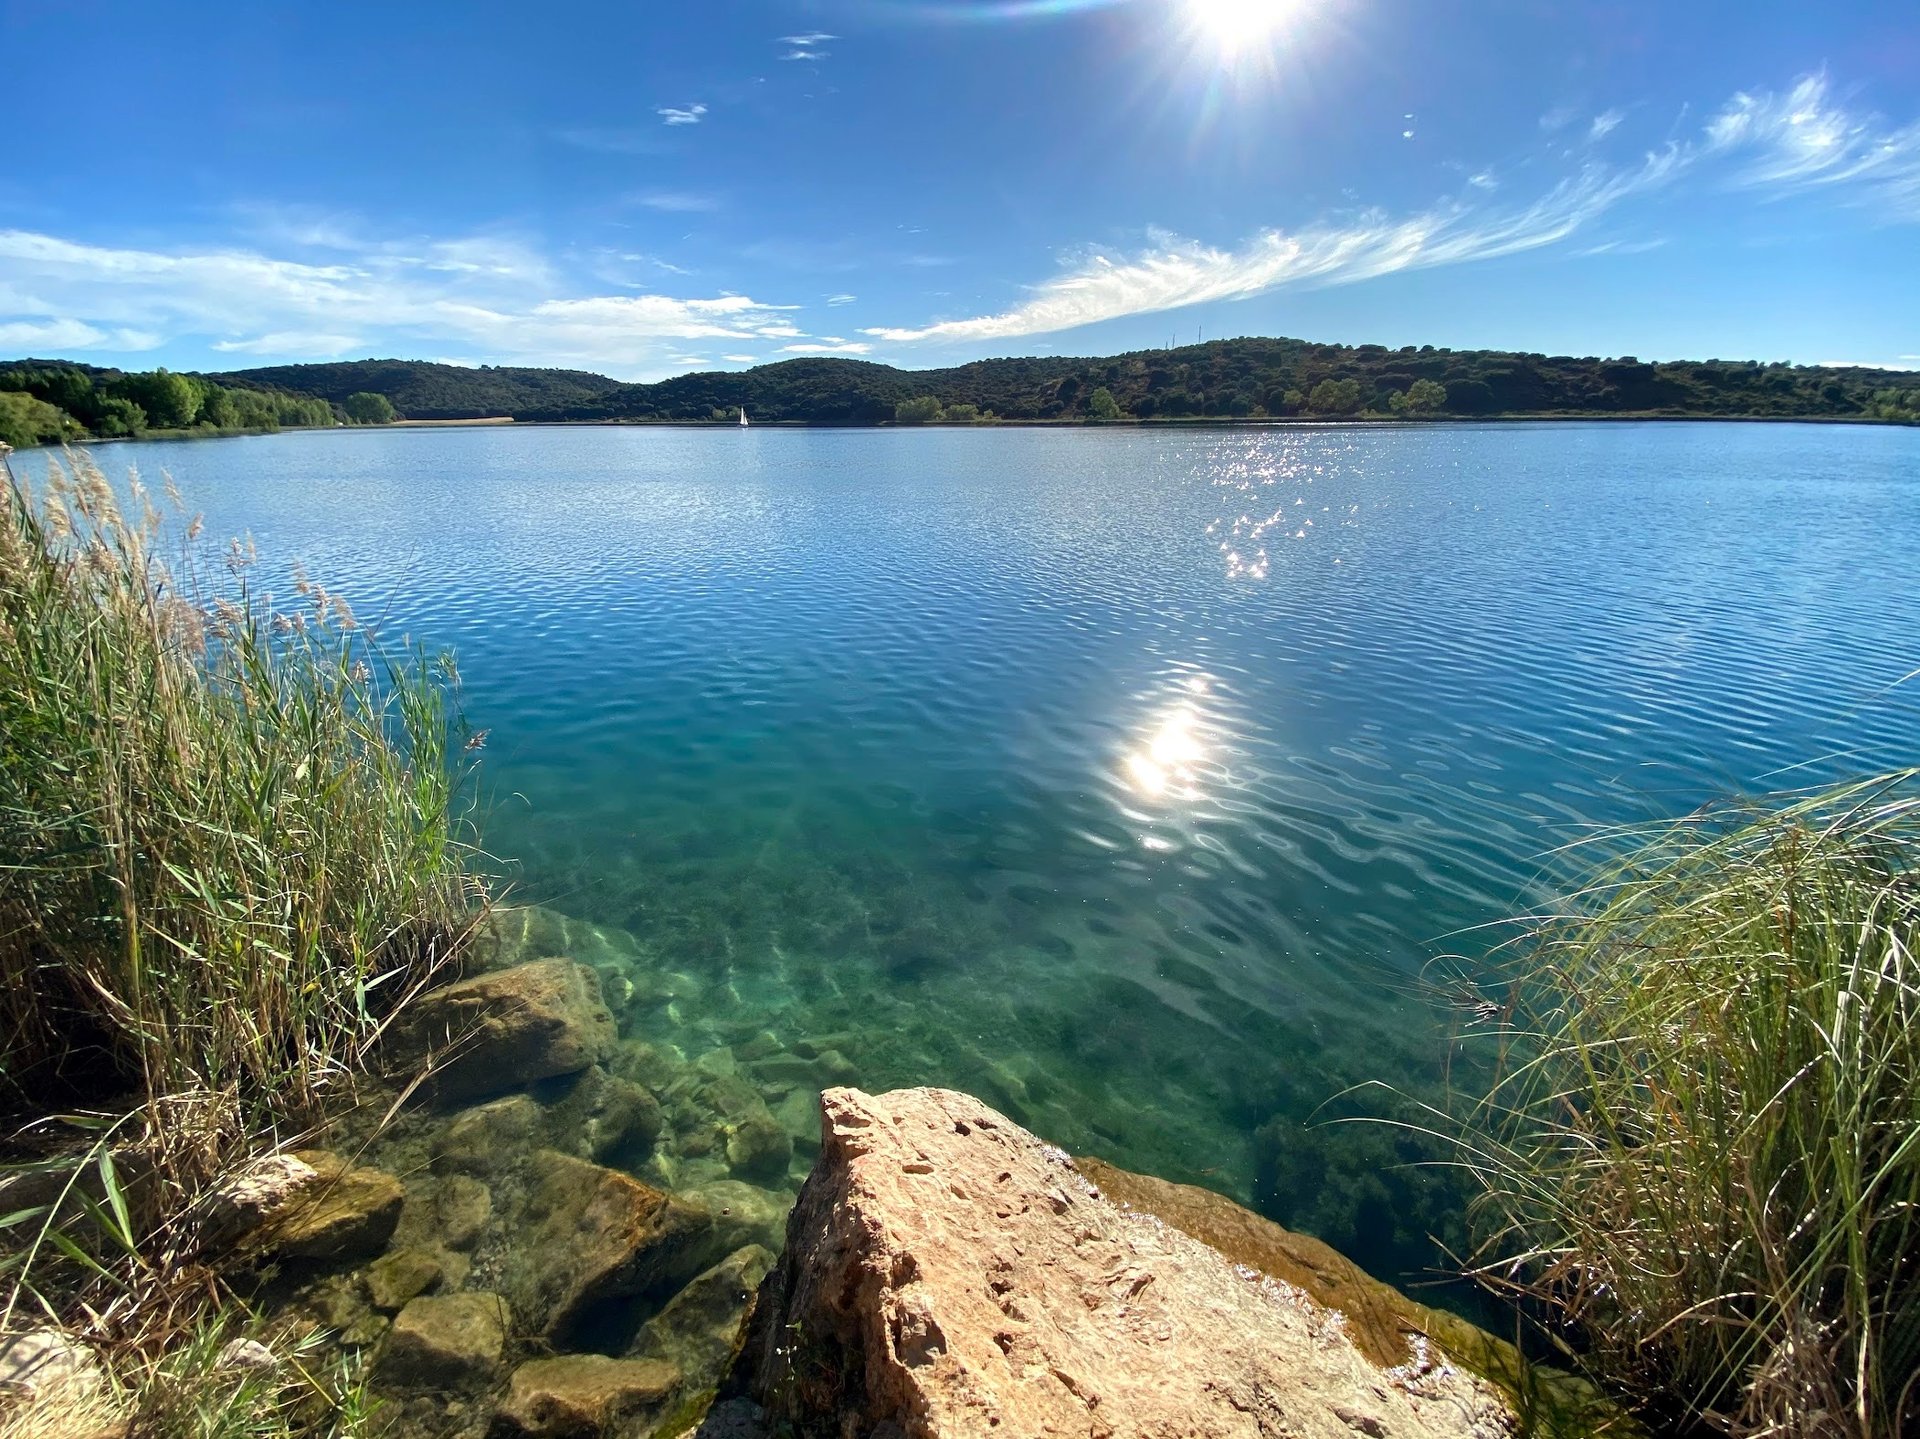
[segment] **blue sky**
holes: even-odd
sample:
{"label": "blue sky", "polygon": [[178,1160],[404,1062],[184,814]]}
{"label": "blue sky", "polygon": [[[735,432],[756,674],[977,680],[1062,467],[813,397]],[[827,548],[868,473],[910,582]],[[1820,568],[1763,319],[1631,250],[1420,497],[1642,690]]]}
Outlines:
{"label": "blue sky", "polygon": [[462,3],[167,6],[0,0],[11,143],[0,176],[0,355],[64,355],[104,364],[207,369],[370,355],[577,367],[635,379],[835,352],[921,368],[1002,354],[1093,354],[1238,334],[1656,357],[1729,357],[1920,366],[1920,9],[1912,1],[1528,0],[1033,0],[718,0],[553,6]]}

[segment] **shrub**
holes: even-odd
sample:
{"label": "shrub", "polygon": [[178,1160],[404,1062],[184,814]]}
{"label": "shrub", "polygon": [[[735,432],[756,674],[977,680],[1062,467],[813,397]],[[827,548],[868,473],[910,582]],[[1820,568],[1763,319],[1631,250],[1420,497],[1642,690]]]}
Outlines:
{"label": "shrub", "polygon": [[1778,807],[1718,806],[1650,836],[1572,908],[1537,931],[1512,996],[1511,1062],[1467,1143],[1493,1227],[1481,1277],[1539,1301],[1578,1329],[1602,1373],[1632,1392],[1732,1434],[1887,1436],[1920,1426],[1920,922],[1920,770],[1780,802]]}
{"label": "shrub", "polygon": [[24,447],[58,442],[76,435],[78,428],[71,419],[55,406],[25,393],[0,391],[0,444]]}
{"label": "shrub", "polygon": [[939,421],[943,415],[940,401],[935,396],[917,396],[897,402],[895,409],[895,422],[904,425],[920,425]]}

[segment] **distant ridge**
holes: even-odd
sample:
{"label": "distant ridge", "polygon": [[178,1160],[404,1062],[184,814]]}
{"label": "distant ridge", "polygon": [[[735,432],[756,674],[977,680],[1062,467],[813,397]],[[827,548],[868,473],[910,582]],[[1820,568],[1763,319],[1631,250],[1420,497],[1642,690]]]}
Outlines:
{"label": "distant ridge", "polygon": [[[511,418],[537,421],[733,420],[742,406],[759,422],[869,425],[893,421],[902,402],[930,396],[940,409],[913,418],[1064,420],[1100,417],[1094,393],[1104,388],[1115,401],[1110,417],[1161,418],[1435,413],[1454,416],[1643,414],[1689,416],[1912,420],[1920,417],[1920,373],[1716,360],[1654,363],[1512,352],[1319,344],[1287,338],[1241,338],[1108,357],[991,359],[945,369],[909,370],[847,358],[805,358],[738,371],[689,374],[650,384],[628,384],[583,371],[505,367],[470,368],[416,361],[379,360],[266,367],[213,376],[220,381],[316,395],[338,405],[354,392],[383,393],[407,419]],[[1408,392],[1421,379],[1445,387],[1445,401],[1424,407],[1407,403]]]}
{"label": "distant ridge", "polygon": [[384,395],[404,418],[432,420],[508,417],[529,421],[734,421],[742,406],[759,422],[853,425],[950,420],[1068,421],[1093,418],[1444,416],[1636,415],[1920,421],[1920,372],[1717,360],[1643,363],[1636,359],[1556,356],[1534,353],[1322,344],[1287,338],[1238,338],[1106,357],[1041,357],[985,360],[950,368],[917,371],[843,358],[803,358],[736,371],[689,374],[650,384],[627,384],[587,371],[382,359],[263,367],[208,375],[222,385],[315,396],[339,408],[357,392]]}

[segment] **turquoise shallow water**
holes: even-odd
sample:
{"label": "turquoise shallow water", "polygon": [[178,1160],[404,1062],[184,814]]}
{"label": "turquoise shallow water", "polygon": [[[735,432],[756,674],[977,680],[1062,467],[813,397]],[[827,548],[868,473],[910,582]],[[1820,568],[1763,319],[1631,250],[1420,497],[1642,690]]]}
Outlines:
{"label": "turquoise shallow water", "polygon": [[1560,425],[1196,432],[501,429],[333,433],[102,449],[108,468],[169,469],[216,535],[251,529],[271,572],[297,556],[367,620],[457,651],[473,724],[488,729],[489,847],[512,862],[521,895],[631,933],[648,963],[692,981],[666,1016],[692,1052],[754,1027],[840,1050],[869,1087],[939,1082],[973,1090],[1063,1146],[1230,1191],[1390,1272],[1416,1265],[1455,1201],[1439,1174],[1393,1167],[1411,1152],[1381,1129],[1310,1125],[1331,1094],[1371,1078],[1429,1095],[1473,1061],[1420,977],[1448,953],[1470,972],[1500,934],[1481,927],[1541,899],[1549,852],[1594,823],[1680,812],[1721,789],[1792,782],[1782,766],[1912,761],[1919,746],[1920,624],[1920,431],[1799,426]]}

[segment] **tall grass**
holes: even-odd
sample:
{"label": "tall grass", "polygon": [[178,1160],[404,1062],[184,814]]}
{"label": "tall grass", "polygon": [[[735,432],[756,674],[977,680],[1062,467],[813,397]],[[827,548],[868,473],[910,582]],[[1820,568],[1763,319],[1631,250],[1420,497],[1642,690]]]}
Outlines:
{"label": "tall grass", "polygon": [[1481,1277],[1541,1303],[1580,1334],[1595,1369],[1671,1418],[1739,1435],[1870,1436],[1920,1434],[1920,918],[1920,770],[1760,805],[1723,805],[1637,839],[1636,851],[1530,938],[1512,994],[1504,1075],[1467,1129],[1463,1153],[1484,1187],[1481,1218],[1491,1223]]}
{"label": "tall grass", "polygon": [[[222,1169],[345,1100],[388,1019],[461,942],[478,896],[467,874],[460,724],[451,707],[452,665],[389,655],[361,632],[345,602],[301,578],[284,606],[256,590],[250,548],[232,545],[219,572],[196,564],[197,523],[173,530],[135,478],[126,514],[97,466],[72,453],[35,493],[8,473],[0,492],[0,1111],[28,1117],[62,1106],[84,1111],[92,1134],[42,1160],[42,1169],[83,1153],[87,1171],[46,1192],[91,1194],[90,1244],[76,1254],[47,1203],[6,1216],[10,1240],[37,1224],[42,1243],[14,1245],[4,1315],[22,1301],[26,1252],[62,1255],[80,1280],[132,1290],[167,1264],[170,1226]],[[84,1300],[95,1320],[112,1309],[96,1293]]]}

